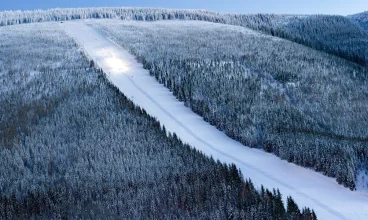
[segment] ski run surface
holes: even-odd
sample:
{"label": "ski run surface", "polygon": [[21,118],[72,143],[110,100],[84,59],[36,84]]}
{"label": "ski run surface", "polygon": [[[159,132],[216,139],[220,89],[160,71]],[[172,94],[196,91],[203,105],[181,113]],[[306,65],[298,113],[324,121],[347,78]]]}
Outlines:
{"label": "ski run surface", "polygon": [[287,196],[292,196],[301,209],[305,206],[313,208],[319,219],[368,219],[368,196],[352,191],[337,184],[335,180],[313,171],[284,161],[273,155],[260,150],[247,147],[238,142],[231,139],[211,125],[203,120],[203,118],[194,113],[181,102],[179,102],[167,88],[157,82],[130,53],[102,35],[88,24],[92,20],[65,22],[59,25],[65,28],[66,32],[76,40],[88,55],[106,74],[109,80],[123,93],[137,105],[146,110],[148,114],[158,119],[168,132],[176,133],[179,138],[207,155],[226,163],[234,163],[242,172],[245,178],[250,178],[257,188],[263,185],[269,189],[278,188],[282,194],[285,203]]}

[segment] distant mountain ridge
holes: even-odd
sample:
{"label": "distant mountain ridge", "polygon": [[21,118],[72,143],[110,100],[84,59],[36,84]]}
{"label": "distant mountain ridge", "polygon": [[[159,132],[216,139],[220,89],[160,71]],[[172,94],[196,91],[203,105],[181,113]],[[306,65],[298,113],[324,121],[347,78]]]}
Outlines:
{"label": "distant mountain ridge", "polygon": [[366,11],[361,13],[348,16],[349,18],[358,23],[362,27],[367,30],[368,30],[368,11]]}

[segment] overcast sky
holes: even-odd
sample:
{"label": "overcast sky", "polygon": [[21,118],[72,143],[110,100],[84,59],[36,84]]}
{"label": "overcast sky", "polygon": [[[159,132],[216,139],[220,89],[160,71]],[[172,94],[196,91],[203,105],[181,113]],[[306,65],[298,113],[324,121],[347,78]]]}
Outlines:
{"label": "overcast sky", "polygon": [[256,13],[299,14],[336,14],[345,15],[368,11],[368,0],[1,0],[0,7],[0,11],[7,10],[27,10],[40,9],[74,7],[94,7],[107,6],[111,7],[122,6],[145,7],[181,8],[192,9],[203,9],[221,12],[246,13]]}

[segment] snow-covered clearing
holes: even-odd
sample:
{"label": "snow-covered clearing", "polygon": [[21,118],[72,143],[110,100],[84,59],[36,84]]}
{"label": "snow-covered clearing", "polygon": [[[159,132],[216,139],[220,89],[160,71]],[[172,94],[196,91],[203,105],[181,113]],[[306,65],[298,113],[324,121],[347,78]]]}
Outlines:
{"label": "snow-covered clearing", "polygon": [[236,164],[241,170],[245,178],[251,178],[257,187],[263,185],[268,188],[279,188],[284,197],[291,195],[300,207],[306,206],[314,209],[319,219],[368,219],[368,198],[358,192],[354,192],[337,184],[335,180],[324,176],[311,170],[300,167],[281,160],[273,155],[259,150],[246,147],[228,137],[194,113],[181,102],[179,102],[167,88],[157,82],[142,66],[136,59],[125,50],[100,34],[89,25],[87,21],[78,21],[61,23],[67,33],[76,39],[88,54],[108,76],[109,80],[115,85],[129,98],[136,104],[145,109],[147,113],[155,117],[166,127],[167,131],[174,133],[185,142],[208,155],[223,162]]}

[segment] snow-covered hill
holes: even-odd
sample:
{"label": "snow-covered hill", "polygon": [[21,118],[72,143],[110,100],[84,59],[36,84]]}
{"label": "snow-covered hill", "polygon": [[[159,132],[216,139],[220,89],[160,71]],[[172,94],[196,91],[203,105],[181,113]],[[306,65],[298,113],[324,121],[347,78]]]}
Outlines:
{"label": "snow-covered hill", "polygon": [[279,190],[257,190],[249,180],[244,181],[236,166],[217,162],[185,144],[173,134],[168,136],[157,120],[147,115],[145,111],[135,105],[107,80],[105,75],[85,58],[73,39],[56,22],[38,24],[29,24],[0,28],[0,219],[179,219],[183,218],[200,219],[226,219],[232,218],[261,219],[281,219],[300,216],[314,218],[314,214],[308,209],[299,209],[293,200],[288,197],[285,209]]}
{"label": "snow-covered hill", "polygon": [[263,184],[268,187],[276,187],[280,189],[284,196],[292,195],[299,204],[313,208],[321,219],[368,219],[368,198],[356,192],[351,191],[337,184],[334,180],[312,171],[283,161],[272,155],[258,150],[248,148],[230,138],[207,123],[200,117],[192,112],[176,99],[168,89],[156,82],[135,58],[126,51],[101,35],[92,28],[82,21],[62,24],[70,35],[74,37],[88,54],[108,75],[109,80],[115,84],[123,93],[135,103],[143,108],[151,115],[155,117],[166,127],[167,131],[176,133],[182,140],[209,155],[224,162],[235,163],[241,170],[246,177],[250,177],[257,185]]}

